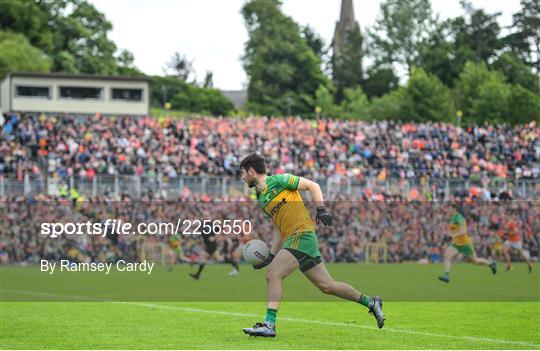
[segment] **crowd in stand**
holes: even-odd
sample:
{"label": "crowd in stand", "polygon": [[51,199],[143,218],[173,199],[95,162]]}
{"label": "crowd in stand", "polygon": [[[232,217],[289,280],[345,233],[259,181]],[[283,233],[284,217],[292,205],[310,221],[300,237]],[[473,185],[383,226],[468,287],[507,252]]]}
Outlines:
{"label": "crowd in stand", "polygon": [[22,169],[37,174],[45,171],[52,176],[62,178],[74,176],[90,180],[98,174],[137,174],[151,179],[161,175],[172,179],[182,175],[237,175],[239,160],[248,153],[256,151],[265,155],[270,169],[277,173],[288,172],[312,178],[322,178],[338,174],[352,179],[373,178],[416,179],[423,176],[433,179],[467,179],[483,181],[502,179],[540,179],[540,127],[533,122],[519,126],[496,125],[467,126],[461,129],[447,123],[431,123],[413,124],[383,121],[370,123],[359,121],[331,120],[308,120],[297,118],[251,117],[243,119],[226,117],[160,118],[131,116],[15,114],[5,115],[0,137],[0,173],[16,173]]}
{"label": "crowd in stand", "polygon": [[[404,197],[377,187],[328,204],[335,219],[333,228],[318,228],[321,251],[327,261],[362,262],[377,249],[368,253],[369,243],[386,243],[389,262],[441,260],[449,212],[444,202],[430,201],[407,202],[402,200],[441,200],[443,179],[464,179],[483,184],[503,180],[540,179],[540,127],[533,122],[519,126],[497,125],[467,126],[461,129],[446,123],[410,124],[384,121],[372,122],[263,117],[235,118],[223,117],[161,118],[129,116],[15,114],[4,116],[0,132],[0,176],[43,175],[62,180],[70,177],[91,180],[98,174],[116,174],[139,175],[149,179],[165,177],[173,179],[183,175],[239,175],[238,163],[244,155],[256,151],[264,155],[272,173],[291,173],[317,179],[379,180],[394,179],[399,188],[404,180],[431,180],[424,193]],[[0,262],[37,262],[40,258],[53,259],[67,258],[77,261],[112,261],[122,258],[130,260],[140,259],[143,236],[65,237],[50,239],[40,235],[40,222],[100,222],[110,217],[131,222],[176,221],[179,217],[251,219],[255,234],[269,243],[274,228],[251,201],[240,192],[236,198],[222,199],[185,191],[172,202],[162,202],[156,194],[144,194],[139,201],[107,195],[96,197],[80,194],[73,188],[68,190],[63,182],[58,196],[5,197],[0,212]],[[529,200],[509,202],[514,196],[512,189],[486,194],[487,189],[472,188],[454,196],[465,200],[464,209],[479,256],[491,255],[493,224],[503,225],[510,216],[517,222],[531,256],[539,257],[540,221],[537,216],[540,181],[521,197]],[[200,236],[180,239],[187,257],[196,261],[201,250]],[[332,199],[339,200],[341,195],[337,192]]]}
{"label": "crowd in stand", "polygon": [[[34,198],[8,198],[0,212],[0,262],[5,263],[22,262],[35,263],[42,259],[56,260],[63,259],[84,262],[96,261],[105,262],[123,259],[134,261],[142,258],[142,246],[145,241],[159,241],[165,244],[171,239],[171,235],[154,236],[150,235],[114,235],[109,233],[104,237],[93,235],[62,235],[54,239],[41,234],[40,224],[45,222],[74,223],[104,223],[107,218],[132,223],[134,227],[139,223],[177,223],[177,219],[238,219],[251,221],[251,232],[243,232],[239,235],[216,235],[217,240],[221,242],[232,237],[241,243],[257,236],[270,244],[275,228],[257,207],[256,202],[244,198],[239,201],[168,201],[136,201],[128,198],[116,199],[104,197],[89,199],[83,202],[75,202],[67,198],[40,195]],[[320,248],[325,260],[331,262],[364,262],[369,254],[371,261],[383,259],[384,255],[376,248],[368,252],[367,247],[374,243],[386,244],[388,262],[418,261],[427,262],[440,262],[444,247],[449,244],[444,239],[448,234],[448,219],[453,212],[448,202],[420,201],[356,201],[344,200],[327,203],[328,210],[334,217],[334,226],[317,228]],[[504,228],[506,223],[511,220],[516,223],[523,238],[524,247],[532,257],[539,257],[540,235],[539,201],[533,201],[462,202],[462,211],[468,221],[468,230],[474,240],[477,253],[484,257],[493,255],[493,244],[495,237],[494,225]],[[178,235],[185,257],[197,262],[201,250],[201,235]]]}

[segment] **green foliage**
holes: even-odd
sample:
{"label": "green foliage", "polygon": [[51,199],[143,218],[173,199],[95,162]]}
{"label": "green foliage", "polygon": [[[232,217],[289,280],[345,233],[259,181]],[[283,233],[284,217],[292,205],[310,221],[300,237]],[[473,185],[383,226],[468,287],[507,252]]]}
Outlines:
{"label": "green foliage", "polygon": [[121,50],[117,57],[118,67],[118,74],[124,76],[141,76],[145,74],[137,68],[134,64],[134,57],[132,53],[126,50]]}
{"label": "green foliage", "polygon": [[463,35],[459,34],[467,28],[463,18],[453,19],[441,23],[437,23],[434,30],[429,35],[429,37],[420,44],[418,54],[416,58],[416,66],[422,68],[427,72],[435,75],[447,86],[452,87],[455,79],[462,70],[466,62],[475,60],[475,55],[473,50],[469,47],[468,43],[461,41]]}
{"label": "green foliage", "polygon": [[394,72],[391,66],[372,66],[367,72],[367,78],[363,81],[361,85],[363,89],[369,98],[379,97],[385,94],[398,87],[399,83],[399,79]]}
{"label": "green foliage", "polygon": [[469,110],[470,116],[468,117],[477,123],[489,122],[490,123],[502,123],[509,119],[510,114],[509,105],[511,94],[511,86],[500,80],[489,80],[479,85],[478,90],[478,95],[472,100],[472,104]]}
{"label": "green foliage", "polygon": [[194,82],[196,81],[193,65],[193,60],[189,60],[186,55],[183,55],[177,52],[172,55],[171,59],[167,65],[167,69],[172,73],[167,72],[167,75],[173,76],[185,82],[191,81]]}
{"label": "green foliage", "polygon": [[[113,75],[118,74],[117,60],[114,55],[117,49],[115,44],[107,38],[108,33],[112,28],[112,24],[106,19],[104,15],[93,6],[85,1],[72,1],[68,2],[56,1],[56,3],[60,8],[62,15],[57,18],[51,18],[51,25],[56,36],[55,41],[54,52],[64,51],[70,54],[73,58],[79,72],[91,74],[102,74]],[[55,65],[54,71],[64,71],[64,67]],[[66,3],[73,7],[72,11],[68,11]],[[59,60],[54,63],[59,64]]]}
{"label": "green foliage", "polygon": [[517,55],[511,52],[505,52],[493,63],[492,67],[502,72],[505,76],[508,82],[514,84],[518,84],[531,91],[540,94],[540,77],[532,71],[530,67],[525,64]]}
{"label": "green foliage", "polygon": [[540,3],[536,0],[521,0],[521,10],[513,15],[512,32],[502,39],[502,43],[509,48],[528,65],[535,68],[536,72],[540,72]]}
{"label": "green foliage", "polygon": [[320,116],[327,118],[338,118],[341,112],[339,108],[335,103],[333,93],[330,88],[323,85],[320,85],[316,92],[315,97],[315,105],[321,108]]}
{"label": "green foliage", "polygon": [[152,106],[157,107],[162,107],[175,95],[184,89],[184,85],[182,81],[177,78],[173,77],[152,76],[150,79],[150,99]]}
{"label": "green foliage", "polygon": [[477,64],[467,63],[456,86],[456,94],[461,102],[460,106],[464,106],[464,119],[469,122],[476,123],[481,123],[485,122],[494,123],[501,123],[508,122],[512,124],[528,122],[532,120],[538,120],[540,113],[540,96],[519,85],[512,85],[505,82],[505,77],[499,71],[489,71],[485,65],[481,64]]}
{"label": "green foliage", "polygon": [[55,72],[99,74],[110,75],[142,75],[133,65],[133,56],[125,50],[118,52],[115,43],[108,38],[108,34],[112,28],[112,24],[91,4],[85,0],[51,0],[45,1],[29,0],[0,1],[0,30],[10,30],[24,35],[32,45],[40,49],[51,58],[52,62],[51,70]]}
{"label": "green foliage", "polygon": [[327,52],[325,48],[325,43],[323,38],[317,33],[316,33],[314,29],[309,26],[302,27],[301,34],[308,45],[313,51],[316,56],[322,61],[324,61],[324,57]]}
{"label": "green foliage", "polygon": [[248,2],[243,6],[242,11],[249,37],[244,55],[242,59],[249,81],[248,92],[248,108],[254,112],[267,115],[290,113],[308,115],[313,114],[314,108],[314,95],[320,85],[326,85],[330,83],[321,70],[321,62],[306,41],[301,35],[299,26],[289,17],[282,13],[280,8],[281,2],[276,0],[260,1],[253,0]]}
{"label": "green foliage", "polygon": [[339,103],[344,97],[344,89],[349,88],[354,88],[363,82],[363,70],[362,63],[364,54],[363,45],[363,38],[358,25],[354,29],[346,33],[345,38],[342,38],[343,42],[343,46],[339,49],[339,54],[335,50],[332,59],[332,76],[333,82],[336,88],[336,99]]}
{"label": "green foliage", "polygon": [[48,52],[52,49],[55,35],[48,25],[49,15],[41,4],[36,1],[10,0],[0,1],[0,30],[11,31],[24,35],[29,40],[30,44]]}
{"label": "green foliage", "polygon": [[229,115],[234,109],[232,102],[228,99],[217,89],[199,87],[194,84],[184,82],[180,79],[176,77],[164,77],[156,76],[151,78],[150,85],[150,90],[151,100],[155,107],[163,107],[165,103],[170,102],[173,109],[177,110],[216,115]]}
{"label": "green foliage", "polygon": [[366,95],[359,85],[356,89],[348,88],[344,88],[344,98],[340,106],[342,113],[343,117],[349,119],[353,119],[370,120],[370,108],[368,99]]}
{"label": "green foliage", "polygon": [[427,73],[422,69],[413,69],[405,89],[404,114],[404,119],[408,121],[422,122],[431,121],[448,121],[454,116],[454,108],[452,98],[449,89],[435,76]]}
{"label": "green foliage", "polygon": [[3,79],[7,73],[16,71],[33,72],[49,72],[51,67],[51,61],[41,50],[31,45],[26,37],[20,34],[8,32],[0,31],[0,79]]}
{"label": "green foliage", "polygon": [[513,85],[511,88],[511,92],[509,104],[511,117],[511,122],[514,124],[520,124],[529,122],[534,120],[535,121],[540,122],[540,96],[530,91],[519,85]]}
{"label": "green foliage", "polygon": [[203,87],[206,88],[212,88],[214,87],[213,78],[213,72],[209,71],[207,71],[203,82]]}
{"label": "green foliage", "polygon": [[399,88],[388,93],[380,97],[374,98],[371,102],[370,111],[371,119],[378,120],[403,120],[404,118],[403,112],[405,111],[407,104],[407,94],[404,88]]}
{"label": "green foliage", "polygon": [[464,113],[464,120],[472,122],[475,120],[471,117],[475,115],[472,110],[474,100],[478,98],[480,91],[480,86],[486,83],[493,82],[504,83],[505,79],[502,73],[495,71],[490,71],[484,63],[476,64],[471,62],[467,62],[464,67],[464,68],[455,84],[456,107]]}
{"label": "green foliage", "polygon": [[462,0],[461,3],[466,12],[466,16],[456,18],[453,22],[453,28],[456,33],[456,47],[461,47],[468,46],[474,53],[476,62],[487,62],[502,46],[499,39],[500,29],[497,19],[501,14],[500,12],[489,14],[481,9],[475,9],[470,2],[466,0]]}
{"label": "green foliage", "polygon": [[452,98],[449,90],[436,76],[427,73],[422,69],[412,69],[407,85],[384,95],[373,99],[369,108],[369,115],[371,119],[380,120],[396,120],[417,122],[434,121],[448,121],[452,119],[454,114],[454,108]]}
{"label": "green foliage", "polygon": [[480,9],[476,9],[466,1],[462,1],[461,4],[467,14],[438,23],[437,23],[426,39],[420,44],[416,61],[416,65],[437,76],[447,86],[451,87],[467,61],[484,62],[491,59],[501,47],[499,38],[500,28],[496,20],[501,13],[489,14]]}
{"label": "green foliage", "polygon": [[411,69],[417,56],[421,43],[431,31],[434,24],[430,0],[386,0],[381,3],[380,8],[381,14],[377,19],[372,31],[370,33],[374,56],[377,58],[377,63],[382,63],[391,64],[397,63],[405,66],[408,72]]}

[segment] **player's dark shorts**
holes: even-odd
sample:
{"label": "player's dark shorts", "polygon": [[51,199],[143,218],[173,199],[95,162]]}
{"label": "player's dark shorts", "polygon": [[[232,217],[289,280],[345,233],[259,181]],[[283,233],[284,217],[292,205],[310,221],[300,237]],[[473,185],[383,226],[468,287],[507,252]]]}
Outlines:
{"label": "player's dark shorts", "polygon": [[215,243],[208,243],[204,245],[204,250],[210,255],[212,255],[217,249],[217,244]]}
{"label": "player's dark shorts", "polygon": [[322,262],[321,254],[318,247],[318,241],[315,232],[304,232],[300,233],[294,234],[284,241],[283,248],[292,253],[298,261],[300,266],[300,271],[304,272],[314,267]]}

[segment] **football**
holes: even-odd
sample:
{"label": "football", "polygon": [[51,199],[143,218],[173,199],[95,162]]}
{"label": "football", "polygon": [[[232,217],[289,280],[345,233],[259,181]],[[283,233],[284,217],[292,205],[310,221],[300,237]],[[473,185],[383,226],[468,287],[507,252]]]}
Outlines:
{"label": "football", "polygon": [[257,265],[263,262],[269,255],[269,250],[267,245],[263,241],[256,239],[254,239],[245,244],[243,248],[243,256],[246,262],[252,265]]}

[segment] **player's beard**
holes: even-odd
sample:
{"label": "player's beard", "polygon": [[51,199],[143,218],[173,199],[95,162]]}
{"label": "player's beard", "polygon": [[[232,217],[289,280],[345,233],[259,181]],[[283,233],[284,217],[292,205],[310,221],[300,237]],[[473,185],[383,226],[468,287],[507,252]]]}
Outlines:
{"label": "player's beard", "polygon": [[257,186],[257,179],[254,178],[249,180],[248,179],[247,184],[249,188],[253,188]]}

